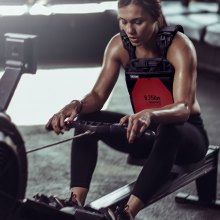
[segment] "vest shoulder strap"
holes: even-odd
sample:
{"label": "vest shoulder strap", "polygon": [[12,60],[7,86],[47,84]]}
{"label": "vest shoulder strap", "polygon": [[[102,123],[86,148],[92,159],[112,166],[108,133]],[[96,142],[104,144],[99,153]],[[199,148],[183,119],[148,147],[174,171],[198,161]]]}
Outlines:
{"label": "vest shoulder strap", "polygon": [[[167,53],[168,48],[170,45],[177,31],[184,33],[183,27],[181,25],[177,25],[175,26],[165,26],[159,29],[158,33],[157,34],[157,44],[160,50],[161,56],[163,58],[165,58]],[[120,30],[120,34],[123,44],[124,48],[128,51],[130,60],[136,58],[135,51],[136,48],[132,45],[127,35],[123,29],[121,32]]]}
{"label": "vest shoulder strap", "polygon": [[184,33],[183,27],[181,25],[178,25],[174,26],[167,26],[160,28],[160,29],[157,34],[157,44],[160,50],[161,56],[163,58],[165,58],[167,54],[168,47],[170,46],[173,39],[176,33],[179,31],[183,33]]}
{"label": "vest shoulder strap", "polygon": [[127,35],[124,30],[120,31],[120,34],[123,44],[124,47],[128,52],[130,60],[133,59],[135,59],[136,58],[135,51],[136,48],[132,45]]}

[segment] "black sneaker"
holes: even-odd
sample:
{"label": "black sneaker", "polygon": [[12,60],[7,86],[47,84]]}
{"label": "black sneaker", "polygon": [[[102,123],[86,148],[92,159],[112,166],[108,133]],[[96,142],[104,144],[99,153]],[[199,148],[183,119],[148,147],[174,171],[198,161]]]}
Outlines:
{"label": "black sneaker", "polygon": [[81,210],[84,209],[84,208],[80,202],[78,200],[77,202],[76,195],[72,193],[71,194],[70,198],[63,201],[64,207],[59,210],[62,212],[63,212],[74,215],[75,214],[77,210]]}
{"label": "black sneaker", "polygon": [[44,204],[59,210],[60,209],[64,207],[64,204],[62,203],[62,199],[61,201],[58,197],[54,196],[47,196],[43,194],[37,194],[33,197],[34,199],[34,201]]}
{"label": "black sneaker", "polygon": [[52,195],[51,196],[47,196],[43,194],[38,194],[33,197],[35,201],[42,203],[59,210],[66,207],[73,207],[78,209],[82,209],[83,208],[79,201],[77,201],[75,193],[74,195],[72,192],[70,198],[66,199],[61,199],[56,196]]}
{"label": "black sneaker", "polygon": [[78,201],[77,202],[76,195],[72,193],[71,194],[70,198],[63,201],[64,206],[68,206],[80,208],[83,208],[82,204]]}
{"label": "black sneaker", "polygon": [[100,212],[101,212],[105,215],[106,219],[111,220],[133,220],[133,218],[130,213],[127,212],[126,209],[128,206],[128,205],[125,206],[117,207],[115,211],[113,212],[111,209],[107,208],[101,209]]}

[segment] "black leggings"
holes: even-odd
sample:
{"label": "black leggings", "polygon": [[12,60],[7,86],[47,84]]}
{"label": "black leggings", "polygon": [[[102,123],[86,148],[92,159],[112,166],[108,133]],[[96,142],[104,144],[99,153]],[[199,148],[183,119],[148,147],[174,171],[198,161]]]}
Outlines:
{"label": "black leggings", "polygon": [[[145,163],[139,175],[132,193],[134,195],[141,199],[145,204],[159,186],[167,177],[174,163],[181,165],[197,162],[204,158],[208,148],[208,140],[206,132],[204,128],[202,120],[199,114],[190,117],[188,121],[182,124],[161,124],[157,126],[151,126],[151,129],[156,131],[156,138],[154,141],[146,139],[144,136],[138,139],[137,138],[133,144],[128,143],[125,135],[114,133],[115,134],[109,133],[98,135],[97,134],[74,140],[72,145],[71,160],[71,187],[82,187],[89,188],[92,176],[97,162],[98,142],[100,140],[116,150],[130,154],[132,157],[141,158],[148,158]],[[105,111],[102,111],[91,114],[83,115],[78,120],[98,121],[112,123],[118,123],[123,114]],[[84,130],[76,129],[74,134],[78,134],[84,132]]]}

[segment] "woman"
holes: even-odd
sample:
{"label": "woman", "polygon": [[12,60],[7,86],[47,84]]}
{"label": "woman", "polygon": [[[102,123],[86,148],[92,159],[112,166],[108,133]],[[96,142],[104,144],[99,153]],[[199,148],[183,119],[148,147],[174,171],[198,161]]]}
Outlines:
{"label": "woman", "polygon": [[[105,51],[101,73],[91,92],[85,96],[82,101],[74,100],[51,118],[46,126],[51,128],[58,134],[62,133],[62,129],[66,129],[64,121],[73,121],[78,115],[80,119],[109,122],[113,123],[118,122],[122,125],[128,123],[127,133],[125,136],[114,134],[95,135],[75,140],[72,146],[71,181],[71,186],[72,200],[83,205],[85,202],[93,172],[95,168],[97,157],[97,141],[101,140],[117,150],[127,153],[140,158],[148,158],[139,175],[132,193],[125,207],[114,213],[109,210],[106,214],[111,219],[133,219],[140,210],[144,208],[146,203],[161,183],[168,175],[174,163],[181,164],[187,164],[196,162],[204,158],[208,147],[208,140],[200,114],[200,108],[196,96],[196,91],[197,61],[195,49],[191,41],[183,34],[178,32],[175,36],[167,52],[167,60],[172,64],[175,70],[173,82],[173,103],[158,108],[144,109],[131,115],[123,115],[119,113],[100,111],[105,102],[109,96],[117,80],[121,66],[125,68],[129,62],[129,55],[122,42],[120,34],[116,34],[110,41],[107,46]],[[155,58],[160,56],[158,47],[156,43],[156,35],[159,29],[166,24],[162,16],[160,0],[118,0],[118,18],[120,27],[127,35],[131,43],[135,48],[135,54],[136,58]],[[153,129],[156,127],[156,137],[155,141],[150,143],[139,137],[148,128]],[[84,131],[76,129],[76,134]]]}

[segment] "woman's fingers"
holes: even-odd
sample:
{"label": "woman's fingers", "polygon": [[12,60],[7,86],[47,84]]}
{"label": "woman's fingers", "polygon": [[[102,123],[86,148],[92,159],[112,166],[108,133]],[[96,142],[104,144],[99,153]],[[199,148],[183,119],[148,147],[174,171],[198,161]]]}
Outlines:
{"label": "woman's fingers", "polygon": [[131,116],[129,116],[128,121],[127,134],[127,138],[129,142],[131,131],[132,131],[133,121],[133,117]]}
{"label": "woman's fingers", "polygon": [[62,127],[63,129],[65,125],[64,121],[65,123],[66,116],[61,112],[59,115],[59,120],[61,129]]}
{"label": "woman's fingers", "polygon": [[139,136],[140,136],[144,133],[147,128],[146,124],[143,124],[140,129]]}
{"label": "woman's fingers", "polygon": [[55,114],[53,117],[51,125],[52,123],[52,127],[56,134],[64,133],[62,131],[63,126],[62,128],[61,124],[61,120],[62,114],[61,116],[58,112],[58,114]]}
{"label": "woman's fingers", "polygon": [[76,116],[77,116],[76,107],[76,103],[71,103],[67,105],[57,113],[55,114],[51,117],[46,125],[46,128],[49,130],[54,130],[54,132],[58,134],[63,133],[62,131],[63,129],[68,130],[67,126],[66,125],[66,121],[68,122],[73,121]]}
{"label": "woman's fingers", "polygon": [[69,117],[68,116],[67,122],[71,122],[76,118],[78,114],[74,111],[72,111],[72,112]]}
{"label": "woman's fingers", "polygon": [[138,137],[139,133],[139,126],[136,120],[133,120],[131,126],[131,130],[130,128],[128,139],[129,143],[133,143],[136,138]]}
{"label": "woman's fingers", "polygon": [[145,116],[144,117],[137,117],[137,115],[133,115],[129,117],[128,121],[127,138],[129,143],[133,143],[135,139],[141,136],[148,127],[150,123],[150,119]]}
{"label": "woman's fingers", "polygon": [[55,114],[51,117],[46,125],[46,129],[51,130],[55,130],[53,131],[57,134],[63,133],[62,131],[64,124],[65,117],[62,113],[59,113]]}
{"label": "woman's fingers", "polygon": [[120,125],[123,125],[128,122],[129,116],[130,115],[125,115],[127,116],[122,117],[119,122]]}
{"label": "woman's fingers", "polygon": [[72,122],[77,116],[76,112],[73,111],[70,116],[69,116],[67,120],[65,120],[64,124],[64,128],[67,132],[69,129],[69,128],[68,124]]}

